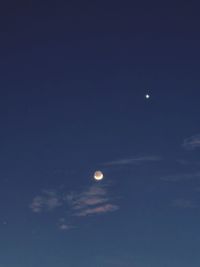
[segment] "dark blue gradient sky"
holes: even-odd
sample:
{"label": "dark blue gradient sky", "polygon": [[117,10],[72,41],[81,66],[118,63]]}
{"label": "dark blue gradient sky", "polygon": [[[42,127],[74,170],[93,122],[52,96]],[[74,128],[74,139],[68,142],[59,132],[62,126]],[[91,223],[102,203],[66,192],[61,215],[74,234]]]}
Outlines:
{"label": "dark blue gradient sky", "polygon": [[[0,198],[0,267],[189,267],[200,267],[200,230],[200,125],[199,121],[200,107],[200,69],[199,6],[176,1],[164,3],[160,2],[107,1],[103,2],[76,1],[51,1],[45,2],[11,2],[0,5],[0,127],[0,177],[1,181]],[[105,180],[96,183],[92,178],[94,171],[99,169],[104,172]],[[150,93],[150,99],[145,99],[145,93]]]}

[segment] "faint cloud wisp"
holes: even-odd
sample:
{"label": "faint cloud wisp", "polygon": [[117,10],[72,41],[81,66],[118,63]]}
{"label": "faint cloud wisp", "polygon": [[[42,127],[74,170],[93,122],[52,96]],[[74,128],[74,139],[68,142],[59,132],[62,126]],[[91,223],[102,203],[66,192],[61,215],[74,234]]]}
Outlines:
{"label": "faint cloud wisp", "polygon": [[94,215],[106,213],[116,211],[119,207],[116,205],[112,203],[112,200],[108,195],[107,189],[104,187],[95,186],[91,186],[85,191],[79,194],[69,195],[67,195],[66,199],[68,203],[69,206],[73,212],[74,216],[83,217],[89,215]]}
{"label": "faint cloud wisp", "polygon": [[42,195],[39,195],[33,198],[32,202],[30,206],[31,210],[36,213],[39,213],[45,211],[52,211],[61,206],[62,206],[62,203],[59,197],[58,197],[56,192],[45,190]]}
{"label": "faint cloud wisp", "polygon": [[197,148],[200,148],[200,134],[197,134],[185,139],[183,143],[183,147],[186,149],[191,150],[193,150]]}
{"label": "faint cloud wisp", "polygon": [[75,227],[70,224],[67,223],[65,218],[60,218],[59,220],[58,227],[60,230],[65,231],[75,228]]}
{"label": "faint cloud wisp", "polygon": [[67,193],[54,191],[50,190],[43,190],[41,194],[33,198],[30,208],[34,213],[38,213],[51,212],[59,208],[64,208],[59,210],[65,214],[67,210],[67,219],[63,218],[58,220],[58,228],[63,231],[69,230],[75,226],[69,223],[72,220],[79,217],[79,218],[89,216],[99,215],[108,213],[113,212],[119,209],[119,206],[113,203],[113,199],[108,192],[108,185],[92,185],[87,188],[81,192],[71,192]]}
{"label": "faint cloud wisp", "polygon": [[127,165],[140,164],[150,162],[160,161],[161,159],[160,157],[156,156],[145,156],[141,157],[133,158],[128,158],[112,161],[102,164],[106,166],[123,165]]}

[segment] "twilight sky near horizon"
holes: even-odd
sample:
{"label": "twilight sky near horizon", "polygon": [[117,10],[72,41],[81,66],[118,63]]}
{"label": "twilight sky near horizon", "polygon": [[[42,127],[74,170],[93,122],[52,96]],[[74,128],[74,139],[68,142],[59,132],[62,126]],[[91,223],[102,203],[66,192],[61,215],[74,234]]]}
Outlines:
{"label": "twilight sky near horizon", "polygon": [[[200,124],[199,120],[200,108],[200,69],[199,6],[176,1],[166,3],[145,1],[103,1],[99,2],[81,1],[51,1],[45,2],[14,1],[0,4],[0,27],[1,31],[0,52],[0,126],[0,177],[1,181],[0,196],[0,267],[193,267],[200,267]],[[92,176],[97,169],[104,173],[104,179],[96,182]],[[151,95],[147,100],[146,94]]]}

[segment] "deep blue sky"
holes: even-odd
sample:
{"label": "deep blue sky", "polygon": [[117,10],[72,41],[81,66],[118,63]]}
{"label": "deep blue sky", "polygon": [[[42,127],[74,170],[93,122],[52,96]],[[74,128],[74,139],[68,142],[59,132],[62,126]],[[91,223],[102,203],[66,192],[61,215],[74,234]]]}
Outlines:
{"label": "deep blue sky", "polygon": [[[151,2],[146,0],[139,3],[131,1],[108,1],[96,3],[92,1],[78,1],[71,3],[67,1],[28,2],[1,4],[0,9],[0,159],[1,198],[0,207],[0,267],[189,267],[200,267],[200,261],[200,157],[200,126],[199,122],[200,106],[200,43],[199,30],[200,22],[198,5],[174,1],[173,3]],[[99,169],[103,171],[105,178],[102,182],[94,182],[93,173]],[[146,93],[150,93],[150,99],[145,98]]]}

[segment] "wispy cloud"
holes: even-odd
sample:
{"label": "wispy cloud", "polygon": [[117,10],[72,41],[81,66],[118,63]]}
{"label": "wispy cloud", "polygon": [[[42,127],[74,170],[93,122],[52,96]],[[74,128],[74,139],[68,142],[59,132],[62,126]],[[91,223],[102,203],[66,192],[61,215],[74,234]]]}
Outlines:
{"label": "wispy cloud", "polygon": [[70,194],[66,196],[66,199],[70,208],[73,212],[74,216],[83,217],[89,215],[94,215],[106,213],[116,211],[119,207],[116,205],[112,203],[112,200],[109,195],[106,187],[102,187],[94,185],[90,187],[86,190],[85,191],[78,194]]}
{"label": "wispy cloud", "polygon": [[31,203],[30,207],[33,213],[40,213],[53,211],[61,207],[63,208],[63,214],[67,212],[67,219],[63,218],[58,220],[58,229],[65,231],[74,228],[74,224],[70,224],[69,222],[74,220],[79,217],[79,218],[93,215],[99,215],[107,213],[113,212],[119,209],[118,205],[114,203],[114,199],[111,196],[108,191],[108,185],[101,185],[97,184],[99,185],[94,185],[90,186],[83,191],[79,192],[72,192],[66,193],[62,192],[58,192],[50,190],[43,190],[41,194],[34,197]]}
{"label": "wispy cloud", "polygon": [[62,204],[62,203],[56,192],[52,191],[45,190],[42,195],[39,195],[33,198],[32,202],[30,206],[31,210],[36,213],[39,213],[43,211],[52,211],[57,208],[63,205]]}
{"label": "wispy cloud", "polygon": [[186,149],[192,150],[198,148],[200,148],[200,134],[196,134],[198,135],[194,135],[190,137],[185,139],[183,143],[183,147]]}
{"label": "wispy cloud", "polygon": [[67,223],[65,218],[60,218],[58,224],[58,228],[63,231],[71,230],[71,229],[75,228],[75,227],[68,223]]}
{"label": "wispy cloud", "polygon": [[119,207],[118,206],[113,204],[108,204],[109,203],[99,206],[96,207],[83,209],[76,213],[76,216],[83,217],[81,216],[94,215],[101,214],[115,211],[119,209]]}
{"label": "wispy cloud", "polygon": [[168,182],[175,182],[184,181],[200,178],[200,172],[196,172],[198,173],[186,173],[171,175],[161,177],[161,180]]}
{"label": "wispy cloud", "polygon": [[197,208],[197,207],[196,203],[192,200],[185,199],[181,198],[177,199],[176,199],[172,201],[172,206],[175,207],[185,209]]}
{"label": "wispy cloud", "polygon": [[155,156],[142,156],[144,157],[129,158],[121,159],[117,160],[104,163],[103,165],[107,166],[122,165],[127,165],[140,164],[150,162],[160,161],[161,159],[161,157]]}

